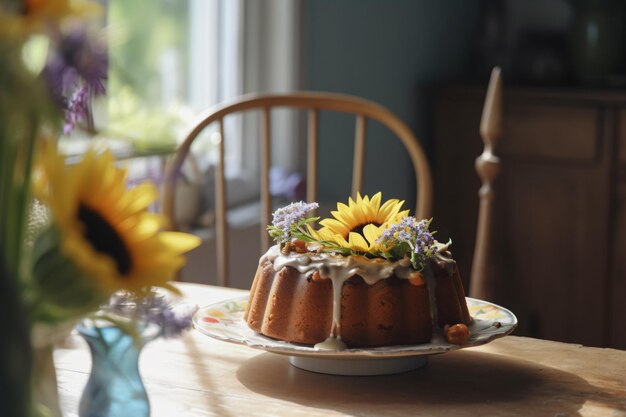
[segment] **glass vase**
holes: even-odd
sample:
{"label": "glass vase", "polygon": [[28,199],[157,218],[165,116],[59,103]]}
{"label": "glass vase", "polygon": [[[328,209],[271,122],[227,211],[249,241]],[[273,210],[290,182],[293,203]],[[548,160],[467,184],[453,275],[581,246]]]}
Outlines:
{"label": "glass vase", "polygon": [[79,333],[88,343],[92,357],[92,368],[88,381],[80,399],[79,412],[79,417],[148,417],[150,413],[149,399],[139,371],[138,362],[142,348],[157,336],[156,326],[137,325],[135,335],[131,334],[126,330],[110,324],[100,325],[88,322],[83,322],[77,328]]}

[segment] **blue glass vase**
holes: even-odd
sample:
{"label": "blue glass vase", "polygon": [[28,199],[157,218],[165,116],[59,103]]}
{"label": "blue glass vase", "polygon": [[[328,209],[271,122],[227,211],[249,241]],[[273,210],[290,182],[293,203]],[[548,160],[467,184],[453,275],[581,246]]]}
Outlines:
{"label": "blue glass vase", "polygon": [[92,368],[88,381],[80,399],[79,412],[79,417],[149,417],[150,411],[149,400],[139,372],[138,361],[142,348],[157,335],[156,326],[138,326],[136,335],[132,335],[120,328],[112,325],[99,325],[83,321],[77,328],[78,332],[88,343],[92,356]]}

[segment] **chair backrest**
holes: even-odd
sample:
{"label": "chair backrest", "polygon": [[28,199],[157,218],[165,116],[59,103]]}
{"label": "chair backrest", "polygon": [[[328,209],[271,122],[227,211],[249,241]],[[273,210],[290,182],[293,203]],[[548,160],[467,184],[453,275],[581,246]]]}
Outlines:
{"label": "chair backrest", "polygon": [[408,126],[386,108],[368,100],[348,95],[316,92],[296,92],[284,94],[260,94],[246,95],[210,110],[190,131],[176,153],[167,171],[164,188],[163,209],[164,213],[170,220],[174,219],[174,202],[176,179],[189,152],[192,144],[204,129],[213,123],[217,123],[221,139],[218,146],[218,160],[215,167],[215,207],[218,284],[225,286],[229,286],[228,255],[228,231],[226,221],[226,199],[224,142],[229,139],[224,137],[224,118],[230,114],[254,110],[262,111],[261,124],[260,168],[261,196],[261,249],[266,250],[269,246],[269,237],[266,231],[266,225],[270,223],[272,210],[271,204],[269,172],[271,164],[270,157],[270,117],[272,109],[278,107],[303,109],[307,111],[307,169],[306,180],[307,188],[306,197],[307,201],[317,201],[319,123],[320,110],[354,114],[356,119],[352,182],[352,197],[362,190],[366,139],[366,127],[368,119],[374,120],[385,126],[400,139],[410,157],[414,169],[416,181],[416,202],[415,215],[419,218],[426,218],[430,216],[432,197],[432,185],[430,169],[421,145]]}

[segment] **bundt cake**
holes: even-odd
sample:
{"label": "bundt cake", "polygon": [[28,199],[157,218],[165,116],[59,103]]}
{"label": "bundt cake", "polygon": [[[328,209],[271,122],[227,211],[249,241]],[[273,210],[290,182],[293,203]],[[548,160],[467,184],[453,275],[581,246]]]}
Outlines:
{"label": "bundt cake", "polygon": [[274,213],[274,222],[268,229],[277,242],[261,259],[252,285],[245,320],[251,329],[269,337],[290,342],[312,345],[321,349],[336,349],[429,343],[439,335],[454,343],[464,344],[469,335],[467,328],[471,320],[457,266],[446,245],[436,242],[428,230],[430,221],[418,221],[400,209],[403,202],[392,199],[381,206],[380,192],[371,198],[358,196],[355,202],[351,198],[348,205],[338,204],[338,211],[332,212],[334,218],[320,221],[321,229],[315,230],[308,224],[319,219],[305,214],[316,208],[318,204],[294,203]]}

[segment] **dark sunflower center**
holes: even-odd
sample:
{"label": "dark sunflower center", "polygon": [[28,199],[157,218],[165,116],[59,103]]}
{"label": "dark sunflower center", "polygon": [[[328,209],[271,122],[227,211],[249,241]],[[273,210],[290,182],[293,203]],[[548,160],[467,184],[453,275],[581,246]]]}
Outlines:
{"label": "dark sunflower center", "polygon": [[380,224],[376,223],[367,223],[355,227],[350,231],[352,232],[359,233],[360,235],[365,237],[363,233],[363,231],[364,227],[370,224],[372,224],[376,226],[376,227],[380,227]]}
{"label": "dark sunflower center", "polygon": [[124,242],[114,228],[97,212],[81,204],[78,213],[78,218],[84,226],[84,236],[90,243],[96,251],[107,255],[114,259],[118,273],[123,276],[127,274],[131,269],[131,260],[129,252]]}

